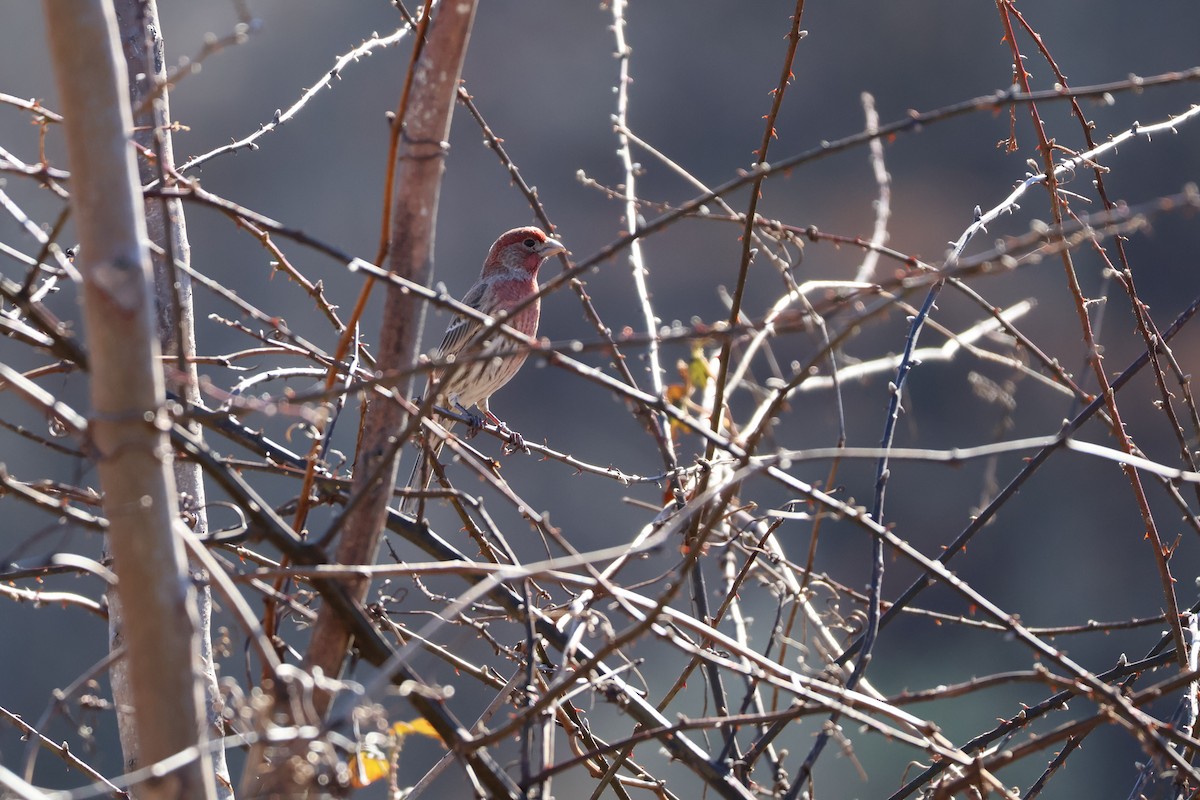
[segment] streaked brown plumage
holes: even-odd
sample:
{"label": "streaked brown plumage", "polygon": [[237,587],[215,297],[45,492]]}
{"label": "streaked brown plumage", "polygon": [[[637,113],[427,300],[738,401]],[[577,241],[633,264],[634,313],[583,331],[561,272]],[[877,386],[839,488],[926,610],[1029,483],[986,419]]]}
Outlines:
{"label": "streaked brown plumage", "polygon": [[[469,414],[479,413],[484,420],[501,425],[489,408],[489,398],[516,374],[527,358],[527,351],[509,338],[498,334],[481,343],[474,340],[483,326],[478,320],[459,316],[450,322],[441,344],[432,355],[440,362],[464,353],[468,358],[464,363],[432,373],[430,383],[436,393],[435,404],[449,410],[461,410]],[[536,335],[540,314],[540,300],[536,300],[515,313],[513,309],[538,291],[537,272],[546,259],[565,251],[565,247],[538,228],[521,227],[503,233],[492,246],[484,263],[478,280],[462,298],[462,303],[490,316],[508,311],[507,325],[531,337]],[[416,486],[422,460],[418,458],[408,485],[411,489]],[[415,508],[415,498],[408,498],[400,507],[407,512]],[[440,449],[440,443],[434,447],[434,456]]]}

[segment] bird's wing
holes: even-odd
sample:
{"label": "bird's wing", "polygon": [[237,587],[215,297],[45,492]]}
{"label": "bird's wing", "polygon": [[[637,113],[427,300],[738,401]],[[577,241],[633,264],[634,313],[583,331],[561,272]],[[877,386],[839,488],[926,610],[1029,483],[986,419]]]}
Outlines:
{"label": "bird's wing", "polygon": [[[439,357],[456,354],[469,342],[482,325],[478,320],[461,316],[457,316],[452,320],[447,329],[438,351]],[[481,302],[488,287],[487,283],[479,282],[464,296],[461,302],[470,307],[480,311]]]}

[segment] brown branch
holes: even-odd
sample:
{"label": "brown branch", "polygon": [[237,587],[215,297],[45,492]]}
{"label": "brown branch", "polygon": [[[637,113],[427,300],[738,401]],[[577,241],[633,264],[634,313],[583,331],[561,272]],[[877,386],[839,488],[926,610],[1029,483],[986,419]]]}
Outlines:
{"label": "brown branch", "polygon": [[[1103,357],[1092,328],[1087,304],[1075,270],[1071,251],[1064,248],[1059,254],[1087,350],[1087,358],[1096,378],[1100,396],[1104,399],[1111,422],[1110,429],[1124,451],[1133,455],[1135,446],[1127,431],[1103,365]],[[1179,615],[1179,606],[1169,562],[1169,551],[1164,546],[1139,474],[1133,467],[1127,465],[1123,468],[1138,507],[1158,571],[1168,624],[1174,641],[1181,669],[1187,669],[1186,648]],[[1035,102],[1028,102],[1028,109],[1038,141],[1038,151],[1041,158],[1053,225],[1061,226],[1069,207],[1058,187],[1058,175],[1054,162],[1054,149],[1047,135]],[[1013,69],[1017,83],[1026,93],[1030,93],[1029,75],[1024,65],[1011,23],[1011,0],[997,0],[997,6],[1013,58]],[[1142,333],[1148,346],[1147,352],[1162,390],[1166,391],[1157,352],[1157,335],[1151,335],[1147,329],[1146,316],[1141,303],[1132,289],[1132,273],[1125,277]]]}

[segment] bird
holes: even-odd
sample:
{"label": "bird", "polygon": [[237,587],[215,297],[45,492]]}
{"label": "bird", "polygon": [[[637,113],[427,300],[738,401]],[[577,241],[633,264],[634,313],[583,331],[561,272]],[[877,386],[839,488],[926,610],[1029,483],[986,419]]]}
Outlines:
{"label": "bird", "polygon": [[[431,374],[425,392],[434,391],[434,404],[448,410],[462,412],[476,427],[486,421],[504,429],[508,427],[490,411],[489,402],[492,395],[511,380],[526,360],[529,350],[510,338],[498,333],[481,342],[475,341],[484,324],[478,319],[459,315],[450,321],[441,343],[431,356],[439,363],[466,355],[465,362],[437,368]],[[540,315],[540,299],[535,299],[514,312],[516,308],[538,292],[537,273],[547,258],[566,252],[565,246],[537,227],[519,227],[501,234],[492,245],[484,262],[478,279],[462,298],[461,303],[491,317],[503,312],[511,314],[504,323],[529,337],[536,336]],[[407,485],[411,490],[417,486],[423,461],[419,456]],[[418,498],[411,495],[402,502],[401,511],[412,512]],[[444,441],[440,441],[432,447],[432,458],[436,458]],[[514,443],[519,447],[524,443],[518,434],[511,433]],[[455,422],[451,419],[444,427],[449,430]],[[428,485],[428,476],[420,488]]]}

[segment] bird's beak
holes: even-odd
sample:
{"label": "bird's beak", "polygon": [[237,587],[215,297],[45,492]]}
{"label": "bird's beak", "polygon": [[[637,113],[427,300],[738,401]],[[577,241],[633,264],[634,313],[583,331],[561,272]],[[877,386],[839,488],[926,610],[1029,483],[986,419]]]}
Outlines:
{"label": "bird's beak", "polygon": [[558,241],[549,237],[539,248],[540,255],[544,258],[549,258],[558,254],[567,252],[566,247]]}

